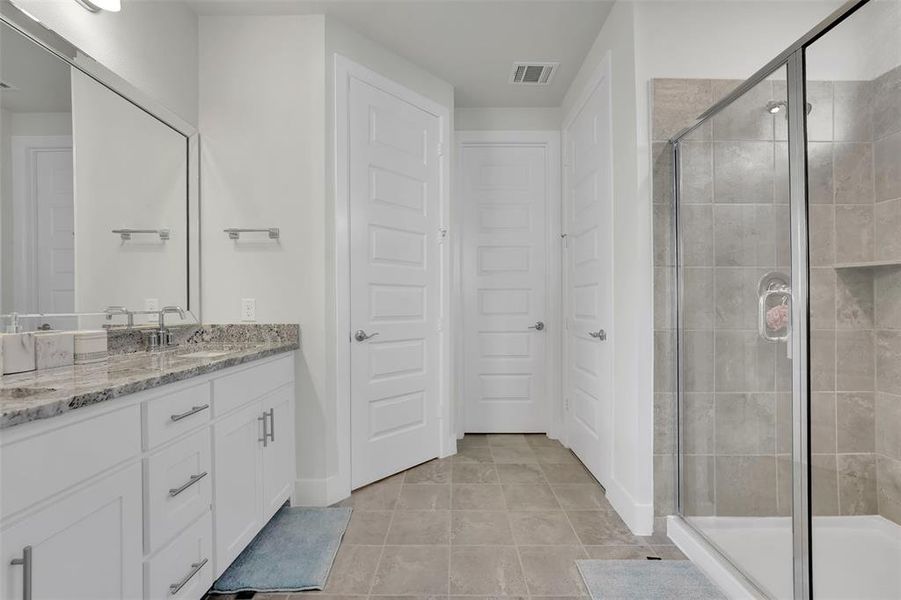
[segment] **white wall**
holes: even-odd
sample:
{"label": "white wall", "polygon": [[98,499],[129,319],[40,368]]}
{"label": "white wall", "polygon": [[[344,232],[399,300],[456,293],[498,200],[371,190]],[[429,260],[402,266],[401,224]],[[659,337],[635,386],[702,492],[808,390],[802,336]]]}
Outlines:
{"label": "white wall", "polygon": [[120,13],[90,13],[72,0],[14,0],[15,4],[32,15],[93,58],[163,104],[190,123],[197,123],[198,101],[197,16],[181,2],[137,0],[123,0]]}
{"label": "white wall", "polygon": [[[306,478],[321,478],[325,476],[328,399],[326,335],[333,320],[326,309],[327,223],[325,209],[325,99],[324,18],[320,16],[203,16],[200,21],[200,129],[202,133],[202,310],[205,323],[238,323],[242,298],[256,299],[256,321],[300,323],[304,348],[297,365],[297,425],[298,471]],[[263,235],[231,242],[221,229],[228,227],[280,227],[281,239],[276,243]]]}
{"label": "white wall", "polygon": [[[158,306],[176,305],[186,307],[188,298],[187,269],[188,230],[186,208],[187,170],[185,137],[77,70],[72,68],[72,124],[74,159],[75,238],[75,310],[79,312],[99,312],[111,304],[143,309],[147,299],[155,299]],[[117,228],[171,229],[171,238],[166,242],[153,235],[141,234],[125,241],[110,231]]]}
{"label": "white wall", "polygon": [[559,130],[561,123],[561,113],[559,107],[538,108],[500,107],[498,108],[456,108],[455,113],[455,129],[459,131],[540,131]]}

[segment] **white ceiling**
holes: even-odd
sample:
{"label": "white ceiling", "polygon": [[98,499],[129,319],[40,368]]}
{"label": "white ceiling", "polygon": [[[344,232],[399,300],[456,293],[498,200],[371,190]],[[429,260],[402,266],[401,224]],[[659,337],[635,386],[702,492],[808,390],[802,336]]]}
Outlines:
{"label": "white ceiling", "polygon": [[[327,14],[455,86],[455,102],[458,107],[555,107],[560,105],[565,93],[612,7],[612,0],[528,0],[456,1],[431,0],[392,1],[294,0],[189,0],[189,4],[200,14]],[[561,64],[549,87],[515,86],[508,83],[513,61],[557,61]]]}
{"label": "white ceiling", "polygon": [[0,36],[0,78],[15,89],[0,91],[0,105],[4,109],[14,112],[50,113],[71,111],[70,72],[68,64],[54,55],[19,34],[12,32],[4,26]]}

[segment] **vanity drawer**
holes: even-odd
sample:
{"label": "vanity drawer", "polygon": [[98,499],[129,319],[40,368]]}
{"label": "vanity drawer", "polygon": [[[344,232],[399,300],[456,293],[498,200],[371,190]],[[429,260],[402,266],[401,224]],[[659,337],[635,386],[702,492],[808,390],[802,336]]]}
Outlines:
{"label": "vanity drawer", "polygon": [[145,600],[201,600],[213,582],[212,541],[212,524],[211,515],[208,511],[203,517],[189,527],[156,555],[145,562]]}
{"label": "vanity drawer", "polygon": [[211,434],[209,428],[203,428],[192,435],[169,446],[145,459],[145,550],[151,552],[173,537],[188,524],[204,513],[210,510],[212,498]]}
{"label": "vanity drawer", "polygon": [[203,383],[155,398],[146,403],[145,424],[146,430],[145,449],[152,449],[198,426],[209,422],[211,415],[211,396],[209,383]]}
{"label": "vanity drawer", "polygon": [[[0,448],[0,470],[4,484],[0,488],[0,517],[6,517],[94,476],[103,471],[132,457],[137,458],[140,452],[140,408],[135,404],[124,408],[107,412],[12,442],[2,444]],[[85,414],[90,414],[91,408],[84,408]]]}
{"label": "vanity drawer", "polygon": [[230,375],[214,380],[213,386],[216,416],[221,416],[284,385],[293,381],[294,372],[293,352],[286,356],[270,362],[253,366]]}

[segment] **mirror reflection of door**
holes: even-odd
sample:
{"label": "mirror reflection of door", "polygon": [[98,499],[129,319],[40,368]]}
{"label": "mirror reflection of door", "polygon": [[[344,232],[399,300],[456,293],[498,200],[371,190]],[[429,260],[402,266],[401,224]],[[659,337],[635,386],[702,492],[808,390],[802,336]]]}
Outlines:
{"label": "mirror reflection of door", "polygon": [[0,313],[70,313],[74,311],[74,217],[71,82],[69,66],[20,35],[0,35],[1,76],[0,99],[0,219],[2,226],[0,249],[3,276],[0,280]]}

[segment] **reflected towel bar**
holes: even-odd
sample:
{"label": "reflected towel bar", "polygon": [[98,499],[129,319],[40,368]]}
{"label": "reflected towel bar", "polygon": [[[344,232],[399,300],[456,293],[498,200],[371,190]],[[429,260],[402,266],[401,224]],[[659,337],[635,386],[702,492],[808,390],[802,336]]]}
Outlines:
{"label": "reflected towel bar", "polygon": [[130,240],[133,234],[154,234],[158,235],[160,240],[164,241],[170,239],[170,231],[168,228],[158,229],[132,229],[124,228],[122,229],[116,229],[112,230],[112,233],[120,235],[122,240]]}
{"label": "reflected towel bar", "polygon": [[279,228],[228,228],[223,230],[231,240],[238,240],[241,233],[267,233],[269,238],[277,240],[280,236]]}

